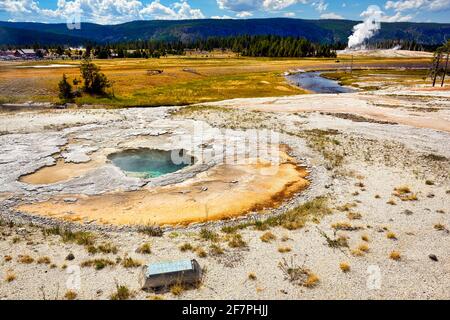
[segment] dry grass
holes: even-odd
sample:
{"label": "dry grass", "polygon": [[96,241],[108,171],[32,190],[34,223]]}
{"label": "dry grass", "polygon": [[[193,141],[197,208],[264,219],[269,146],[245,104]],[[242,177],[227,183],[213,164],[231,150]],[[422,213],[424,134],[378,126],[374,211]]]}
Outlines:
{"label": "dry grass", "polygon": [[143,226],[139,227],[138,232],[146,235],[152,237],[162,237],[164,232],[163,231],[160,227],[153,225],[145,225],[147,226]]}
{"label": "dry grass", "polygon": [[341,262],[339,266],[341,270],[345,273],[349,272],[350,270],[351,269],[349,264],[345,262]]}
{"label": "dry grass", "polygon": [[184,244],[179,247],[179,248],[181,252],[192,251],[194,249],[192,245],[189,243],[184,243]]}
{"label": "dry grass", "polygon": [[219,234],[212,230],[206,228],[202,228],[199,233],[200,238],[204,240],[215,242],[219,240],[220,237]]}
{"label": "dry grass", "polygon": [[302,286],[309,288],[312,288],[318,285],[319,281],[319,277],[310,270],[303,265],[301,266],[296,263],[293,256],[288,260],[284,258],[279,262],[278,266],[284,275],[285,279],[294,284]]}
{"label": "dry grass", "polygon": [[325,239],[327,243],[328,246],[335,249],[344,247],[348,247],[348,237],[344,235],[340,235],[336,237],[336,235],[334,235],[334,238],[333,238],[325,233],[324,231],[318,228],[317,228],[320,235],[322,235]]}
{"label": "dry grass", "polygon": [[239,234],[231,234],[229,238],[228,245],[232,248],[243,248],[247,246],[247,243],[243,240],[241,235]]}
{"label": "dry grass", "polygon": [[195,251],[198,257],[203,258],[207,257],[207,253],[206,252],[203,248],[199,247],[195,250]]}
{"label": "dry grass", "polygon": [[319,281],[319,277],[317,275],[313,273],[309,273],[307,278],[304,284],[304,286],[308,288],[312,288],[318,285]]}
{"label": "dry grass", "polygon": [[360,220],[362,218],[362,214],[357,212],[348,212],[347,214],[347,218],[351,220]]}
{"label": "dry grass", "polygon": [[271,232],[267,232],[263,234],[260,238],[261,241],[267,243],[272,242],[270,241],[276,240],[276,236]]}
{"label": "dry grass", "polygon": [[434,229],[438,231],[442,231],[446,230],[446,226],[440,223],[438,223],[434,225]]}
{"label": "dry grass", "polygon": [[401,186],[394,188],[394,191],[397,193],[395,194],[401,195],[411,193],[411,190],[409,186],[404,185],[402,186]]}
{"label": "dry grass", "polygon": [[289,230],[295,230],[304,227],[306,222],[312,220],[317,221],[324,216],[330,214],[331,210],[328,206],[328,199],[323,197],[318,197],[299,206],[281,215],[270,218],[264,221],[270,226],[281,226]]}
{"label": "dry grass", "polygon": [[364,244],[360,244],[358,247],[358,251],[359,250],[366,253],[369,251],[369,246],[367,244],[363,243]]}
{"label": "dry grass", "polygon": [[411,187],[404,185],[406,186],[401,186],[394,188],[394,190],[393,195],[399,198],[403,201],[414,201],[418,200],[417,194],[413,193],[410,188]]}
{"label": "dry grass", "polygon": [[388,232],[386,235],[388,239],[395,240],[397,240],[397,237],[395,233],[393,232]]}
{"label": "dry grass", "polygon": [[45,264],[49,265],[51,262],[50,258],[46,256],[38,258],[37,263],[40,264]]}
{"label": "dry grass", "polygon": [[118,250],[117,248],[114,244],[107,242],[106,242],[96,246],[92,245],[86,246],[87,251],[91,254],[95,254],[99,253],[108,254],[112,253],[113,254],[117,254]]}
{"label": "dry grass", "polygon": [[89,232],[81,231],[73,231],[66,229],[62,227],[53,227],[55,228],[43,229],[44,236],[56,235],[60,236],[63,242],[74,243],[81,245],[89,246],[94,245],[96,237],[95,235]]}
{"label": "dry grass", "polygon": [[75,291],[69,290],[65,292],[64,298],[67,300],[74,300],[76,299],[78,295]]}
{"label": "dry grass", "polygon": [[225,226],[221,228],[222,232],[229,234],[235,233],[239,230],[253,226],[258,230],[266,230],[272,227],[280,226],[288,230],[296,230],[305,226],[306,222],[310,221],[317,222],[324,216],[329,214],[333,211],[328,206],[328,199],[325,197],[319,197],[304,203],[301,205],[282,214],[267,218],[268,219],[249,222],[246,222],[230,226]]}
{"label": "dry grass", "polygon": [[108,259],[94,259],[90,260],[86,260],[81,263],[81,267],[93,267],[97,270],[101,270],[108,266],[114,266],[115,264],[114,262]]}
{"label": "dry grass", "polygon": [[27,255],[19,255],[18,259],[18,263],[19,262],[23,264],[30,264],[34,262],[34,260],[31,256]]}
{"label": "dry grass", "polygon": [[350,223],[346,222],[338,222],[333,224],[332,223],[332,228],[336,230],[350,231],[354,231],[359,230],[362,228],[358,226],[352,226]]}
{"label": "dry grass", "polygon": [[278,248],[278,252],[283,253],[287,253],[292,251],[291,247],[286,246],[282,246]]}
{"label": "dry grass", "polygon": [[351,252],[352,255],[356,257],[359,257],[364,256],[364,252],[358,249],[352,249]]}
{"label": "dry grass", "polygon": [[142,266],[142,262],[134,259],[130,257],[125,257],[122,261],[121,265],[125,268],[136,268]]}
{"label": "dry grass", "polygon": [[353,202],[351,203],[346,203],[343,205],[337,207],[337,210],[347,212],[351,210],[353,208],[357,206],[357,204]]}
{"label": "dry grass", "polygon": [[136,251],[137,253],[144,254],[151,254],[151,244],[149,243],[145,243],[140,246],[139,247]]}
{"label": "dry grass", "polygon": [[391,199],[387,201],[387,204],[392,205],[396,205],[396,204],[395,200]]}
{"label": "dry grass", "polygon": [[116,284],[116,292],[115,292],[110,296],[110,300],[128,300],[133,297],[133,293],[132,292],[128,287],[124,285],[120,285]]}
{"label": "dry grass", "polygon": [[9,283],[14,281],[15,279],[16,281],[16,274],[12,271],[7,271],[6,275],[5,276],[5,281]]}
{"label": "dry grass", "polygon": [[224,254],[224,251],[221,246],[220,246],[216,244],[212,244],[210,247],[210,254],[214,256],[216,256]]}
{"label": "dry grass", "polygon": [[[94,61],[114,84],[114,91],[115,97],[93,97],[86,95],[76,99],[76,104],[101,104],[121,107],[126,106],[144,106],[183,105],[236,98],[291,95],[305,92],[287,84],[281,72],[286,71],[290,66],[307,65],[314,63],[321,64],[328,60],[320,59],[309,60],[301,59],[235,58],[213,58],[203,59],[184,57],[171,57],[158,59],[128,59],[98,60]],[[11,102],[24,102],[29,100],[57,102],[57,84],[64,72],[70,81],[79,76],[79,68],[55,69],[50,68],[44,69],[23,68],[19,73],[16,68],[7,68],[0,75],[0,101]],[[164,70],[161,74],[149,76],[148,71],[152,69]],[[195,73],[183,70],[194,69]]]}
{"label": "dry grass", "polygon": [[175,284],[170,287],[170,292],[175,296],[179,296],[183,294],[185,290],[184,286],[180,283],[176,284]]}
{"label": "dry grass", "polygon": [[391,259],[397,261],[401,260],[401,256],[400,252],[396,251],[392,251],[389,256],[390,258]]}

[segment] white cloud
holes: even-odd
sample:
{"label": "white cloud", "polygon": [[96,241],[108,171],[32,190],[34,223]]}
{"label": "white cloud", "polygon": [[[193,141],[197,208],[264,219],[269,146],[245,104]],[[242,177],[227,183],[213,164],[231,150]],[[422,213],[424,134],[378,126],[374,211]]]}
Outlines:
{"label": "white cloud", "polygon": [[293,12],[287,12],[283,14],[285,18],[286,17],[291,17],[291,18],[296,16],[297,15]]}
{"label": "white cloud", "polygon": [[234,19],[233,17],[226,15],[222,15],[224,16],[211,16],[211,19]]}
{"label": "white cloud", "polygon": [[278,11],[299,3],[306,4],[309,0],[216,0],[219,8],[236,12],[241,12],[246,11],[248,12],[260,10],[269,11]]}
{"label": "white cloud", "polygon": [[344,17],[338,14],[331,12],[329,13],[325,13],[320,15],[320,18],[323,19],[344,19]]}
{"label": "white cloud", "polygon": [[56,9],[41,9],[37,1],[31,0],[0,0],[0,9],[5,11],[25,18],[30,18],[25,15],[33,14],[37,15],[46,22],[53,20],[66,19],[73,19],[74,16],[80,16],[82,21],[86,21],[100,23],[119,23],[132,20],[137,20],[146,18],[157,19],[199,19],[205,17],[200,9],[195,9],[191,7],[187,1],[183,0],[176,2],[169,6],[162,5],[159,0],[155,0],[148,5],[144,5],[141,1],[135,0],[58,0]]}
{"label": "white cloud", "polygon": [[1,0],[0,3],[0,11],[4,11],[12,13],[31,13],[37,10],[38,10],[38,4],[36,1],[28,0]]}
{"label": "white cloud", "polygon": [[298,3],[306,3],[306,1],[302,0],[303,1],[295,0],[264,0],[263,3],[263,8],[268,10],[272,10],[276,11],[281,10]]}
{"label": "white cloud", "polygon": [[423,9],[433,11],[445,9],[450,9],[450,0],[400,0],[398,1],[387,1],[385,5],[385,9],[392,9],[399,12],[408,10],[412,10]]}
{"label": "white cloud", "polygon": [[224,9],[233,11],[238,12],[248,11],[252,11],[256,10],[260,8],[263,0],[217,0],[217,3],[220,9]]}
{"label": "white cloud", "polygon": [[236,16],[240,18],[245,18],[253,16],[253,13],[247,11],[243,11],[236,14]]}
{"label": "white cloud", "polygon": [[395,15],[391,16],[384,14],[381,17],[381,21],[384,22],[406,22],[411,20],[412,18],[413,20],[413,15],[402,15],[402,13],[397,11]]}
{"label": "white cloud", "polygon": [[175,18],[176,19],[201,19],[205,18],[205,17],[200,9],[194,9],[189,5],[187,1],[182,0],[181,2],[174,3],[173,6],[176,11],[177,9],[177,14]]}
{"label": "white cloud", "polygon": [[328,7],[328,3],[327,3],[322,0],[321,0],[317,2],[313,2],[312,5],[318,12],[322,12],[326,11]]}

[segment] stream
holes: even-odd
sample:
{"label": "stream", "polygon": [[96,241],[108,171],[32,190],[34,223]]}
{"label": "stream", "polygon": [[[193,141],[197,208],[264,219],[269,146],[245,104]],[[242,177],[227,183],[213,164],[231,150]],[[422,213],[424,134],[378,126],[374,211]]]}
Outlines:
{"label": "stream", "polygon": [[289,82],[303,89],[310,91],[314,93],[345,93],[356,92],[353,89],[341,86],[338,81],[327,79],[321,76],[322,72],[300,72],[298,73],[294,73],[286,76]]}

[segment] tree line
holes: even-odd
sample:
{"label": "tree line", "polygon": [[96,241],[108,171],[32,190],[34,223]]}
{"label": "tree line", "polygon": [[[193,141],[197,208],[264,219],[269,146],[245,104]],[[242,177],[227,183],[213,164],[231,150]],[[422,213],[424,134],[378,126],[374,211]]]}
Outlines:
{"label": "tree line", "polygon": [[239,36],[211,37],[200,39],[200,38],[183,41],[177,40],[139,40],[106,44],[87,43],[84,45],[85,51],[73,52],[61,45],[40,47],[39,44],[35,44],[31,47],[45,49],[60,55],[81,55],[103,59],[107,59],[112,57],[123,58],[158,58],[162,56],[173,55],[185,55],[187,50],[195,50],[208,52],[215,50],[232,51],[242,56],[257,57],[336,57],[336,50],[346,48],[342,43],[332,44],[334,45],[314,43],[304,38],[292,37],[286,37],[270,35],[257,35],[255,36],[245,35]]}
{"label": "tree line", "polygon": [[118,57],[137,57],[141,58],[166,56],[168,54],[175,54],[180,55],[185,54],[186,50],[210,51],[219,49],[224,51],[229,50],[234,52],[243,56],[256,57],[336,57],[336,50],[338,46],[334,45],[313,43],[305,38],[287,37],[268,35],[257,35],[255,36],[243,35],[241,36],[217,37],[209,37],[205,39],[198,39],[187,41],[168,41],[146,40],[119,43],[103,46],[97,46],[95,50],[103,53],[102,57],[105,57],[107,52],[116,53]]}
{"label": "tree line", "polygon": [[371,41],[365,46],[369,49],[395,49],[415,51],[433,51],[437,49],[440,45],[433,45],[421,44],[414,40],[382,40],[378,41]]}

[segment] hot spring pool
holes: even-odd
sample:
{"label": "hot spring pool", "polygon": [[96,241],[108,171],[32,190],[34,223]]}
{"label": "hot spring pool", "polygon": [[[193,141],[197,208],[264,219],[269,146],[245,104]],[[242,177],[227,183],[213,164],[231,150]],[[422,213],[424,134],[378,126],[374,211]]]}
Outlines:
{"label": "hot spring pool", "polygon": [[153,178],[178,171],[194,163],[194,158],[188,155],[185,150],[176,150],[166,151],[154,149],[133,149],[111,154],[107,157],[114,165],[118,167],[130,176],[144,178]]}

